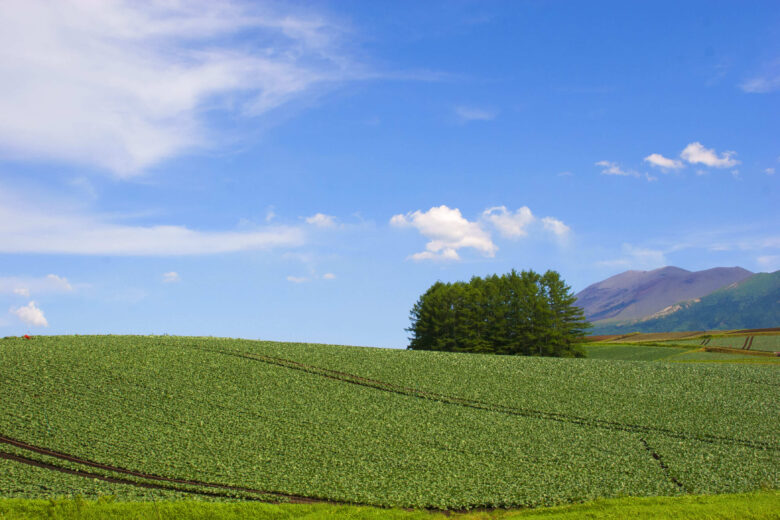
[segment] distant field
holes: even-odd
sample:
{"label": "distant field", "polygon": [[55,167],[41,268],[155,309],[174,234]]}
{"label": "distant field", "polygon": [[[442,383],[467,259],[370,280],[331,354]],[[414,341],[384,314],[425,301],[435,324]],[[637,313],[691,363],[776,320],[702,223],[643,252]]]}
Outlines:
{"label": "distant field", "polygon": [[585,351],[588,358],[597,359],[627,360],[644,361],[656,361],[685,353],[696,349],[656,346],[639,346],[635,344],[610,344],[606,345],[585,345],[582,347]]}
{"label": "distant field", "polygon": [[[777,366],[755,364],[677,363],[511,357],[202,338],[101,336],[0,339],[0,496],[38,498],[77,493],[91,498],[105,493],[129,500],[179,499],[193,496],[211,500],[330,501],[389,506],[446,509],[543,506],[607,497],[739,492],[780,485],[779,403]],[[659,349],[636,356],[661,356]],[[685,349],[656,347],[674,353]]]}
{"label": "distant field", "polygon": [[736,349],[744,349],[757,351],[780,352],[780,334],[760,334],[756,335],[728,335],[700,338],[688,340],[675,341],[675,343],[703,346],[718,347],[726,347]]}

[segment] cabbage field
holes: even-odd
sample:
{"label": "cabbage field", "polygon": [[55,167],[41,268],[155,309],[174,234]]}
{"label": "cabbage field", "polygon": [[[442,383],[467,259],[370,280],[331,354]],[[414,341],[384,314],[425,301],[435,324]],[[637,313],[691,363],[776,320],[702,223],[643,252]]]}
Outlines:
{"label": "cabbage field", "polygon": [[0,340],[0,497],[96,496],[107,493],[127,500],[196,497],[210,500],[327,501],[376,505],[452,509],[551,505],[602,497],[738,492],[780,485],[779,377],[776,366],[537,358],[444,353],[206,338],[117,336],[56,336]]}

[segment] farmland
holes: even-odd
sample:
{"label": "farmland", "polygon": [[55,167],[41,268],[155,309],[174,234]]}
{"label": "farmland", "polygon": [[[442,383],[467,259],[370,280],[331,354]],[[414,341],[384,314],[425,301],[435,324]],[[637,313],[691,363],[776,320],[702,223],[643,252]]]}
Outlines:
{"label": "farmland", "polygon": [[383,506],[452,509],[554,505],[606,497],[745,492],[780,485],[780,454],[776,365],[534,358],[394,350],[206,338],[107,336],[54,336],[0,340],[0,496],[34,498],[79,494],[88,497],[110,494],[129,501],[189,498],[291,502],[315,500]]}

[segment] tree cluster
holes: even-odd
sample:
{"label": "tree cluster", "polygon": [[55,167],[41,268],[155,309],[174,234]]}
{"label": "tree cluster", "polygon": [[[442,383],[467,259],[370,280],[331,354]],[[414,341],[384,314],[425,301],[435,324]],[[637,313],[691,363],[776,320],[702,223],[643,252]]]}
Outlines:
{"label": "tree cluster", "polygon": [[469,282],[435,283],[419,299],[410,312],[411,326],[406,330],[411,333],[409,349],[422,350],[570,357],[578,357],[584,355],[576,347],[589,327],[581,308],[576,306],[576,298],[557,272],[548,271],[541,275],[533,271],[512,272],[501,276],[493,275],[485,278],[473,277]]}

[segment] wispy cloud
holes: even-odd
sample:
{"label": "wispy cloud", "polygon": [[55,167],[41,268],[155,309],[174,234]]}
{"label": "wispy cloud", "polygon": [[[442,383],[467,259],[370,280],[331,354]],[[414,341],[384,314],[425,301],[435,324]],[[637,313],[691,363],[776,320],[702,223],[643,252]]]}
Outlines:
{"label": "wispy cloud", "polygon": [[289,275],[291,276],[287,276],[287,281],[298,284],[307,282],[309,279],[305,277],[300,277]]}
{"label": "wispy cloud", "polygon": [[692,164],[702,164],[709,167],[722,168],[730,168],[740,163],[732,157],[737,153],[733,151],[729,151],[723,152],[719,157],[714,149],[705,148],[700,142],[692,142],[681,152],[681,158]]}
{"label": "wispy cloud", "polygon": [[480,108],[464,106],[459,106],[455,108],[455,113],[460,120],[464,122],[475,121],[489,121],[495,119],[497,116],[497,112]]}
{"label": "wispy cloud", "polygon": [[745,93],[768,93],[776,91],[780,89],[780,58],[767,64],[764,68],[763,72],[745,80],[739,86]]}
{"label": "wispy cloud", "polygon": [[181,281],[180,275],[176,272],[174,271],[170,271],[172,272],[167,272],[162,275],[162,282],[165,283],[177,283]]}
{"label": "wispy cloud", "polygon": [[620,167],[617,163],[609,161],[603,160],[595,163],[596,166],[602,167],[602,174],[605,175],[626,176],[639,177],[639,173],[633,170],[625,170]]}
{"label": "wispy cloud", "polygon": [[614,267],[626,269],[651,269],[667,265],[665,254],[662,250],[639,247],[625,242],[621,247],[622,251],[622,256],[615,259],[597,262],[597,265],[608,267]]}
{"label": "wispy cloud", "polygon": [[358,77],[358,69],[341,50],[342,28],[331,19],[251,2],[197,0],[189,2],[133,2],[109,0],[99,2],[22,0],[10,0],[0,3],[0,114],[0,153],[8,157],[62,160],[108,170],[119,176],[131,176],[163,160],[190,150],[212,146],[215,138],[209,130],[207,112],[227,110],[249,117],[261,115],[319,88]]}
{"label": "wispy cloud", "polygon": [[72,292],[73,288],[67,278],[53,274],[49,274],[43,277],[0,277],[0,294],[5,293],[24,297],[28,297],[32,294]]}
{"label": "wispy cloud", "polygon": [[3,192],[0,196],[0,253],[78,254],[85,255],[201,255],[263,249],[296,247],[304,242],[304,232],[297,227],[283,226],[268,226],[251,230],[201,231],[178,225],[167,224],[143,226],[123,223],[109,216],[80,212],[53,207],[49,204],[38,204],[28,199],[23,203]]}
{"label": "wispy cloud", "polygon": [[337,227],[337,221],[335,217],[321,213],[318,213],[310,217],[305,218],[306,223],[317,227],[324,228],[333,228]]}

